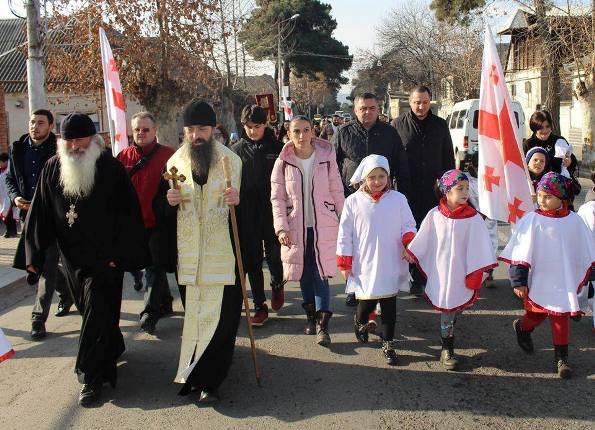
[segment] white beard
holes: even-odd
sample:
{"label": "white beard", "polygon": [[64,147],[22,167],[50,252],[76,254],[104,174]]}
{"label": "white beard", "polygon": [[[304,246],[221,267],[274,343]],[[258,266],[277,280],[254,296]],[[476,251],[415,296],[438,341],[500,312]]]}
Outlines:
{"label": "white beard", "polygon": [[96,140],[92,140],[88,148],[81,154],[70,153],[67,149],[65,141],[59,140],[57,151],[60,163],[60,184],[62,185],[65,197],[84,197],[88,195],[94,187],[96,168],[96,162],[102,151],[100,145]]}

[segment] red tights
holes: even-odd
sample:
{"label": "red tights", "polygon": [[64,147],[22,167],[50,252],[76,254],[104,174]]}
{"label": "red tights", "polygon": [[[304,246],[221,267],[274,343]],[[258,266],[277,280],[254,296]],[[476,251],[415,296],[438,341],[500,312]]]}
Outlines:
{"label": "red tights", "polygon": [[556,316],[541,312],[533,312],[527,310],[521,321],[521,329],[524,331],[531,331],[545,320],[549,316],[552,331],[553,343],[555,345],[568,345],[569,341],[569,316]]}

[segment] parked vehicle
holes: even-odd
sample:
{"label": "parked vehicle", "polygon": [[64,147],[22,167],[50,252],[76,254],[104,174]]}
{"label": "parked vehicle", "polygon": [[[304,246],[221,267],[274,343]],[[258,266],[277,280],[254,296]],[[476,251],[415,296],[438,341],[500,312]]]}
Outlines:
{"label": "parked vehicle", "polygon": [[[457,168],[465,167],[470,158],[478,149],[479,99],[468,99],[455,104],[446,119],[453,144],[453,148]],[[525,118],[521,104],[517,101],[512,101],[512,107],[516,121],[517,130],[521,139],[524,140]]]}

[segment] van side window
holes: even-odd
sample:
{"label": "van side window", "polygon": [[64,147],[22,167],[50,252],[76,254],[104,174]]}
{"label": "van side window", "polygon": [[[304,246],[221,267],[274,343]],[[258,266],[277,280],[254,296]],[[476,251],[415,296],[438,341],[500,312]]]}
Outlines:
{"label": "van side window", "polygon": [[473,123],[472,125],[474,129],[478,129],[478,128],[479,110],[476,110],[475,112],[474,110]]}
{"label": "van side window", "polygon": [[459,112],[460,111],[455,111],[457,112],[453,112],[452,115],[450,122],[450,128],[454,129],[455,128],[456,128],[457,119]]}
{"label": "van side window", "polygon": [[462,110],[461,112],[460,110],[457,120],[456,127],[457,129],[462,128],[463,128],[464,120],[466,116],[467,110]]}
{"label": "van side window", "polygon": [[518,112],[514,112],[514,114],[516,122],[517,128],[519,127],[519,116]]}

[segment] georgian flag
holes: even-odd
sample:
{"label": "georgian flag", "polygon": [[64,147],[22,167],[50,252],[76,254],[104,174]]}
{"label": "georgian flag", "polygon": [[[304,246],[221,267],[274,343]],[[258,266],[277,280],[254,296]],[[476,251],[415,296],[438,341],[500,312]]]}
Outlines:
{"label": "georgian flag", "polygon": [[511,99],[507,89],[501,64],[490,28],[486,25],[480,89],[479,136],[479,162],[478,171],[479,211],[489,218],[515,224],[524,214],[533,210],[532,190],[517,128],[511,104]]}
{"label": "georgian flag", "polygon": [[126,109],[120,81],[118,69],[111,50],[107,37],[103,28],[99,28],[101,54],[106,100],[112,151],[114,158],[123,149],[128,146],[128,142],[126,118]]}

